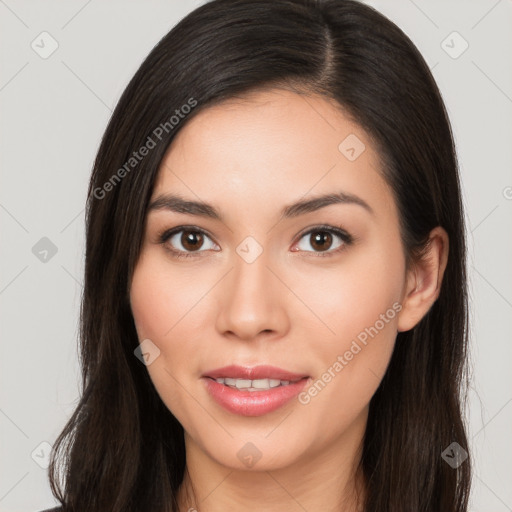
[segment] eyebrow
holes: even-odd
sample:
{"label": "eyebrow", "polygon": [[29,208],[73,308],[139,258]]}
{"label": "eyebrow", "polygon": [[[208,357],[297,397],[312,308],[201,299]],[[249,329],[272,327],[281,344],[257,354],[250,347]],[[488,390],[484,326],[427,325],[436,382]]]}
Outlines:
{"label": "eyebrow", "polygon": [[[343,192],[339,192],[334,194],[328,194],[298,201],[292,204],[285,206],[281,211],[281,220],[298,217],[298,216],[313,212],[325,207],[335,204],[351,204],[360,206],[366,210],[371,214],[374,214],[373,209],[361,198],[353,194]],[[223,222],[222,214],[212,205],[205,202],[193,201],[185,199],[177,195],[171,194],[161,194],[149,204],[148,211],[161,210],[169,210],[174,212],[200,216],[215,219]]]}

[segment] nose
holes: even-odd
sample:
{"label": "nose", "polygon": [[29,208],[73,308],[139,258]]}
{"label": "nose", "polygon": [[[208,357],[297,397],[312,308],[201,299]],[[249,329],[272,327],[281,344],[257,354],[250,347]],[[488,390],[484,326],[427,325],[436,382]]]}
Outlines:
{"label": "nose", "polygon": [[217,291],[218,309],[216,324],[216,328],[221,335],[248,341],[261,337],[283,337],[290,327],[287,301],[291,295],[284,284],[276,275],[280,272],[271,266],[264,252],[254,261],[249,263],[237,254],[234,255],[232,269],[222,281]]}

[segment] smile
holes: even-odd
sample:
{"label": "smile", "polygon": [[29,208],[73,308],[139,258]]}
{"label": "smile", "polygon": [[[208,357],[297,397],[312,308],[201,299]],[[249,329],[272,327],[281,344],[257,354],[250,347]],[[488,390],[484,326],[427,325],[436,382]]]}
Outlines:
{"label": "smile", "polygon": [[[233,389],[255,392],[263,390],[267,390],[281,386],[288,386],[291,381],[287,380],[273,379],[257,379],[253,380],[247,379],[221,378],[215,379],[217,383],[225,385]],[[293,383],[298,382],[298,380],[292,382]]]}

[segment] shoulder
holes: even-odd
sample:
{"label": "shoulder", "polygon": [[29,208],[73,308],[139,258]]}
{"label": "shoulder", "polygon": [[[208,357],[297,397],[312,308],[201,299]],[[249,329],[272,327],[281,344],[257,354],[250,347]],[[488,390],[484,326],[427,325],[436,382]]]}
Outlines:
{"label": "shoulder", "polygon": [[63,508],[60,506],[49,509],[46,509],[39,512],[62,512]]}

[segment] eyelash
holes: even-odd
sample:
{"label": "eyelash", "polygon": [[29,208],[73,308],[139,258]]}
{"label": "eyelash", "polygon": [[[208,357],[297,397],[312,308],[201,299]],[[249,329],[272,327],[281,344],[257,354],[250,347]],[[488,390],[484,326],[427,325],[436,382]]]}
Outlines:
{"label": "eyelash", "polygon": [[[319,225],[321,226],[316,226],[301,234],[298,239],[299,241],[305,236],[315,232],[327,232],[337,236],[342,240],[343,244],[334,250],[325,252],[305,251],[314,253],[318,257],[329,257],[339,253],[354,242],[356,238],[340,228],[328,225]],[[210,235],[203,230],[195,226],[180,226],[161,232],[158,236],[158,242],[163,245],[173,236],[178,233],[184,231],[190,231],[195,233],[199,233],[206,236],[211,239]],[[184,258],[197,257],[199,252],[204,252],[206,251],[187,252],[170,248],[165,245],[165,249],[171,253],[174,258]],[[300,250],[296,250],[295,252],[300,252]]]}

